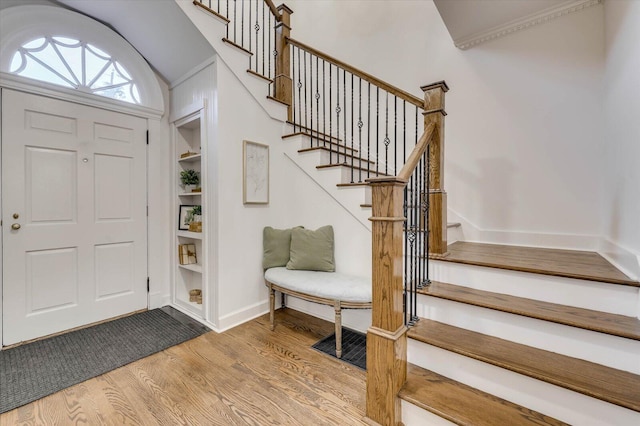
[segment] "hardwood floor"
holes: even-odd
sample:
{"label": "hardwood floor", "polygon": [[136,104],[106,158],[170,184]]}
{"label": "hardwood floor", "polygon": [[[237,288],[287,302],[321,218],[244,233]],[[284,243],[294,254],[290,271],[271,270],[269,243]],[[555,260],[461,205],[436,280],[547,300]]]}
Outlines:
{"label": "hardwood floor", "polygon": [[437,260],[466,264],[499,268],[503,269],[590,280],[640,287],[640,282],[631,279],[621,272],[599,254],[594,252],[514,246],[457,241],[448,246],[449,255],[443,258],[438,257]]}
{"label": "hardwood floor", "polygon": [[189,341],[1,415],[0,425],[60,425],[75,424],[110,425],[364,425],[365,391],[365,372],[311,349],[312,344],[333,331],[333,324],[289,309],[276,311],[277,324],[274,332],[270,331],[268,314],[221,334],[211,332]]}

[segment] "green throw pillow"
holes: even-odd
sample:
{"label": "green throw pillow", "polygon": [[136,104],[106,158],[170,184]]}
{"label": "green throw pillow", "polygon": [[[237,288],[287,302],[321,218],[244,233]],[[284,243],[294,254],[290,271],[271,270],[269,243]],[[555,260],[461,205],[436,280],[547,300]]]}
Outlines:
{"label": "green throw pillow", "polygon": [[275,229],[271,227],[265,227],[263,231],[263,267],[265,270],[273,267],[279,267],[286,266],[290,258],[290,249],[292,229]]}
{"label": "green throw pillow", "polygon": [[287,269],[335,272],[334,251],[334,234],[332,226],[328,225],[320,228],[314,231],[301,228],[293,228],[291,236],[290,259],[286,266]]}

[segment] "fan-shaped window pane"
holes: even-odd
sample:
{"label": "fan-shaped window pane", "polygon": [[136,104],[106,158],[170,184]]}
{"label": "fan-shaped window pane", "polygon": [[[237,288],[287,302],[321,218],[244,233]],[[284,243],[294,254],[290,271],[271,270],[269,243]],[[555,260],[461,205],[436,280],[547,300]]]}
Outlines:
{"label": "fan-shaped window pane", "polygon": [[54,37],[41,37],[24,44],[13,56],[10,68],[10,72],[35,79],[67,87],[71,87],[98,95],[131,103],[140,103],[139,93],[135,83],[128,72],[106,52],[92,45],[70,38],[58,36]]}

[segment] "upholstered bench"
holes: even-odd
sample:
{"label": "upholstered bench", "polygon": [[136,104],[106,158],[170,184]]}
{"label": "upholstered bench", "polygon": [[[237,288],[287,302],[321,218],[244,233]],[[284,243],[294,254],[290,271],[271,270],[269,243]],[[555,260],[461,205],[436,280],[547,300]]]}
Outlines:
{"label": "upholstered bench", "polygon": [[303,270],[291,270],[284,267],[275,267],[265,270],[265,281],[270,293],[270,314],[271,330],[275,327],[275,291],[311,302],[332,306],[334,306],[335,312],[336,357],[341,359],[342,351],[342,332],[341,309],[370,309],[372,297],[371,282],[369,278],[352,276],[334,272],[323,272]]}

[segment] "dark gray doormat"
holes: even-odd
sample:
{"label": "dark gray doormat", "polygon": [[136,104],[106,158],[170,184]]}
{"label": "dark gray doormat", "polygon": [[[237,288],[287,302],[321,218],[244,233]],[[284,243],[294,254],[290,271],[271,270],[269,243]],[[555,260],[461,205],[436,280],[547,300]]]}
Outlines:
{"label": "dark gray doormat", "polygon": [[183,315],[172,309],[163,308],[144,312],[87,328],[9,349],[0,352],[0,413],[8,411],[155,353],[203,334],[207,328],[192,320],[191,322],[174,318]]}
{"label": "dark gray doormat", "polygon": [[[366,335],[362,333],[345,328],[342,328],[342,357],[339,359],[366,371]],[[335,332],[314,344],[312,348],[336,358],[335,349]]]}

